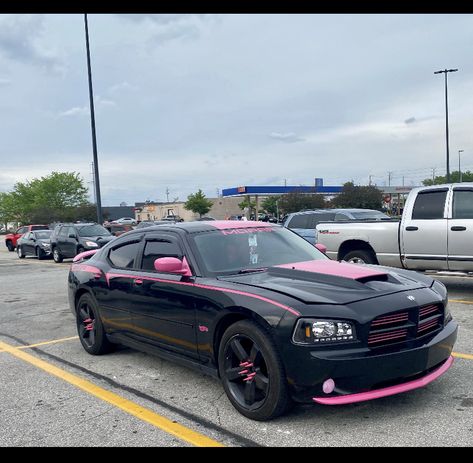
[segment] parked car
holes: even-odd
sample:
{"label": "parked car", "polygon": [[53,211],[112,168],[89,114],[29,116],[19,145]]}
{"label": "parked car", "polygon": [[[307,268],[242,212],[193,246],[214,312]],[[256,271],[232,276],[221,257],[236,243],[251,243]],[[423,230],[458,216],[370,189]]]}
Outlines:
{"label": "parked car", "polygon": [[29,255],[35,256],[40,260],[51,256],[51,251],[50,238],[53,230],[36,230],[34,231],[28,232],[21,236],[17,242],[17,253],[19,258],[24,258]]}
{"label": "parked car", "polygon": [[202,216],[204,217],[200,217],[194,220],[198,221],[212,221],[216,220],[216,219],[210,216]]}
{"label": "parked car", "polygon": [[101,225],[94,223],[71,223],[58,225],[51,236],[51,247],[53,258],[56,263],[62,262],[64,258],[72,258],[85,251],[100,248],[110,241],[115,238],[108,230]]}
{"label": "parked car", "polygon": [[229,400],[240,413],[254,420],[268,420],[285,412],[293,401],[306,403],[343,404],[379,398],[425,386],[446,371],[454,361],[451,353],[457,336],[457,324],[449,314],[446,286],[430,277],[415,272],[332,261],[302,238],[284,227],[258,222],[194,221],[188,223],[150,227],[127,233],[90,255],[77,256],[70,270],[68,281],[69,300],[82,347],[92,355],[104,354],[120,343],[190,366],[220,379]]}
{"label": "parked car", "polygon": [[137,225],[136,229],[140,229],[156,225],[169,224],[174,222],[170,220],[155,220],[153,221],[142,221]]}
{"label": "parked car", "polygon": [[18,228],[14,233],[10,233],[5,235],[5,244],[9,251],[12,252],[16,250],[17,244],[18,239],[24,234],[31,231],[36,230],[47,230],[49,229],[48,225],[29,225],[23,226]]}
{"label": "parked car", "polygon": [[124,217],[111,221],[111,223],[119,224],[136,225],[137,223],[135,219],[130,217]]}
{"label": "parked car", "polygon": [[368,223],[324,223],[317,225],[318,241],[326,246],[328,255],[334,259],[362,263],[378,264],[421,271],[425,270],[473,272],[473,183],[459,183],[415,188],[409,192],[400,221]]}
{"label": "parked car", "polygon": [[314,245],[316,241],[316,227],[318,223],[333,221],[338,222],[355,221],[365,221],[392,220],[389,216],[376,210],[364,209],[343,209],[321,209],[297,212],[289,214],[284,222],[283,226],[292,230]]}
{"label": "parked car", "polygon": [[109,223],[105,223],[103,226],[114,236],[120,236],[120,235],[129,231],[133,230],[133,226],[126,224],[117,224],[110,222]]}
{"label": "parked car", "polygon": [[171,215],[173,214],[165,216],[160,220],[165,221],[178,222],[182,222],[185,220],[178,215]]}

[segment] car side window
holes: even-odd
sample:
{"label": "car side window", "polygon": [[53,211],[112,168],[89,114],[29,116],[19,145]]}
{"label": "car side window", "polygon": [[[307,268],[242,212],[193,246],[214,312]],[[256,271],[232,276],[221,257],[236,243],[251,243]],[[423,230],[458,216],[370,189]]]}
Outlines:
{"label": "car side window", "polygon": [[473,190],[462,190],[454,190],[453,203],[453,210],[452,219],[473,219]]}
{"label": "car side window", "polygon": [[312,214],[311,217],[309,224],[309,228],[311,228],[315,229],[318,223],[323,222],[329,222],[334,220],[335,213],[318,213],[316,214]]}
{"label": "car side window", "polygon": [[61,227],[58,233],[58,237],[64,238],[65,237],[67,233],[68,227],[62,226],[64,227]]}
{"label": "car side window", "polygon": [[109,253],[108,258],[112,265],[114,267],[131,269],[136,268],[135,264],[138,250],[140,245],[139,240],[134,242],[129,242],[115,248],[112,248]]}
{"label": "car side window", "polygon": [[419,193],[416,199],[412,214],[412,220],[427,220],[442,219],[444,216],[445,203],[448,190],[423,191]]}
{"label": "car side window", "polygon": [[27,229],[27,227],[22,227],[18,229],[16,233],[18,234],[22,234],[26,233]]}
{"label": "car side window", "polygon": [[337,213],[335,216],[334,220],[337,221],[345,221],[349,220],[349,217],[346,215],[341,213]]}
{"label": "car side window", "polygon": [[305,229],[310,228],[309,225],[310,214],[300,214],[298,215],[293,216],[288,225],[288,228],[293,229]]}
{"label": "car side window", "polygon": [[73,227],[68,227],[67,232],[67,236],[72,235],[77,236],[77,232],[75,228]]}
{"label": "car side window", "polygon": [[157,258],[168,257],[182,258],[182,252],[180,248],[177,243],[170,239],[166,239],[154,239],[146,242],[145,247],[143,252],[143,256],[141,265],[141,269],[147,271],[155,271],[154,266],[154,262]]}

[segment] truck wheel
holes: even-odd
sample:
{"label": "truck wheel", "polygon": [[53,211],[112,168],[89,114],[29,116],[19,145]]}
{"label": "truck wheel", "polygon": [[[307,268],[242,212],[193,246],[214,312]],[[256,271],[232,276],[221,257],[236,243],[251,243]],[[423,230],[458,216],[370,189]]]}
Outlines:
{"label": "truck wheel", "polygon": [[348,252],[348,253],[341,259],[350,263],[363,264],[377,264],[376,257],[371,251],[367,250],[356,250]]}
{"label": "truck wheel", "polygon": [[12,243],[11,241],[7,241],[6,244],[7,247],[9,252],[13,252],[15,249],[15,248]]}

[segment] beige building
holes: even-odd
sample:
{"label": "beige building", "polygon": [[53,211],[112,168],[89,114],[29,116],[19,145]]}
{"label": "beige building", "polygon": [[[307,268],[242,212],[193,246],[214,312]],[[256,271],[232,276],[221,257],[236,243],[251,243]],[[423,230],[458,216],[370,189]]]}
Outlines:
{"label": "beige building", "polygon": [[[199,218],[199,214],[196,214],[184,208],[184,202],[158,203],[154,202],[148,202],[144,203],[135,203],[135,217],[137,221],[150,220],[160,220],[165,217],[172,215],[179,216],[185,221],[192,221]],[[239,215],[244,214],[238,205],[244,199],[237,197],[221,197],[217,198],[207,198],[214,204],[206,215],[214,218],[218,220],[223,220],[232,215]]]}

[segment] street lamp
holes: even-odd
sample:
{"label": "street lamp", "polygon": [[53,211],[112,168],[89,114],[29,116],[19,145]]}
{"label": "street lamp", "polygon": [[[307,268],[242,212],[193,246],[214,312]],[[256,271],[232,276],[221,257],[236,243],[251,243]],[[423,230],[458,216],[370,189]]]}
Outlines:
{"label": "street lamp", "polygon": [[458,150],[458,157],[459,173],[459,181],[461,184],[462,180],[462,177],[460,161],[460,154],[465,150]]}
{"label": "street lamp", "polygon": [[434,72],[434,74],[438,74],[445,73],[445,97],[446,119],[446,169],[447,183],[450,183],[450,179],[449,158],[449,143],[448,120],[448,102],[447,79],[447,73],[452,72],[457,72],[459,69],[447,69],[441,70]]}
{"label": "street lamp", "polygon": [[90,57],[89,38],[88,27],[87,14],[84,14],[85,32],[86,42],[87,62],[88,72],[89,94],[90,106],[91,124],[94,165],[94,178],[95,194],[97,213],[97,220],[99,224],[103,224],[100,189],[99,174],[98,166],[97,145],[96,139],[95,118],[93,95],[92,78]]}

